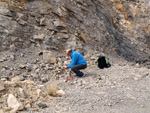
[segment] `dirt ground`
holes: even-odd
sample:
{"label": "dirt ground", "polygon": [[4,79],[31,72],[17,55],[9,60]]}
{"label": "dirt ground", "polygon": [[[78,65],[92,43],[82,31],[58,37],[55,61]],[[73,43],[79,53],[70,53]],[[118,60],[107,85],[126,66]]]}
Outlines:
{"label": "dirt ground", "polygon": [[[110,59],[112,66],[109,68],[102,69],[98,69],[96,65],[90,66],[85,70],[84,71],[86,75],[85,77],[81,78],[75,78],[74,76],[74,79],[67,82],[63,82],[65,78],[60,79],[59,82],[59,87],[65,91],[65,96],[61,97],[57,97],[49,102],[49,107],[43,110],[39,111],[29,111],[27,112],[34,113],[149,113],[150,109],[149,104],[150,106],[150,87],[149,89],[150,81],[150,70],[145,68],[146,67],[140,67],[131,63],[129,63],[118,58],[119,59],[113,58]],[[24,113],[28,113],[26,112],[21,112]]]}
{"label": "dirt ground", "polygon": [[[7,100],[10,94],[17,100],[24,104],[22,111],[15,110],[19,113],[150,113],[150,39],[150,26],[149,17],[150,2],[147,0],[113,0],[109,1],[103,0],[63,0],[65,1],[57,0],[12,0],[0,0],[0,70],[0,113],[9,113],[13,110],[8,105]],[[85,76],[81,78],[74,77],[71,81],[65,82],[67,75],[68,77],[69,70],[63,70],[63,65],[68,65],[71,60],[64,53],[66,48],[70,48],[81,53],[85,58],[88,63],[88,67],[84,70]],[[110,60],[111,68],[99,69],[95,63],[99,55],[106,55]],[[57,85],[59,91],[65,91],[64,95],[57,97],[48,95],[47,88],[53,83]],[[1,82],[3,80],[4,86]]]}

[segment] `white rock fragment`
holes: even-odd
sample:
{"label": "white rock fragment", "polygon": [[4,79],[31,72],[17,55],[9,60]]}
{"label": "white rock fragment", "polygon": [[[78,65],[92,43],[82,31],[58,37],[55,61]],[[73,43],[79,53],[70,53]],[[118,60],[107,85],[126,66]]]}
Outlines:
{"label": "white rock fragment", "polygon": [[43,41],[44,39],[44,34],[38,34],[40,35],[35,35],[34,38],[34,40],[39,41]]}
{"label": "white rock fragment", "polygon": [[15,83],[16,83],[20,82],[20,78],[21,77],[17,76],[13,78],[12,77],[12,82]]}
{"label": "white rock fragment", "polygon": [[18,110],[22,110],[24,107],[22,103],[18,101],[16,97],[12,94],[9,94],[7,101],[8,105],[8,107],[12,108],[12,111],[10,112],[14,112],[14,113],[18,111]]}
{"label": "white rock fragment", "polygon": [[4,113],[3,110],[0,110],[0,113]]}
{"label": "white rock fragment", "polygon": [[59,96],[64,96],[65,94],[66,93],[62,90],[58,90],[57,92],[56,90],[56,94]]}

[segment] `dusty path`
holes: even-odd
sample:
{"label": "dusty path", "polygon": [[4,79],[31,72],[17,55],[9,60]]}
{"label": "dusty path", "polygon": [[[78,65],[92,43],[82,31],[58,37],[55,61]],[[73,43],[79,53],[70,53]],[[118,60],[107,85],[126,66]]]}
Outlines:
{"label": "dusty path", "polygon": [[47,113],[149,113],[150,111],[150,86],[150,70],[143,67],[133,66],[126,62],[122,62],[121,66],[119,63],[119,65],[114,63],[111,68],[108,68],[101,70],[94,66],[89,67],[85,70],[87,76],[86,76],[82,78],[73,78],[75,79],[64,84],[64,79],[60,80],[61,83],[62,81],[61,88],[66,92],[66,96],[61,97],[57,97],[52,101],[50,101],[50,107],[40,112]]}
{"label": "dusty path", "polygon": [[[149,113],[150,109],[150,74],[150,69],[136,65],[133,64],[116,57],[110,56],[109,57],[112,65],[110,68],[100,69],[95,65],[91,65],[89,64],[86,70],[84,70],[86,76],[82,78],[76,78],[75,76],[73,80],[66,83],[64,81],[66,77],[65,73],[60,77],[61,78],[55,81],[59,83],[59,88],[65,91],[65,96],[59,97],[52,97],[52,99],[47,98],[49,99],[46,100],[47,108],[42,109],[40,108],[28,108],[22,111],[19,112],[24,113]],[[40,85],[46,86],[46,84],[49,84],[49,80],[47,83]],[[4,63],[8,64],[6,63],[13,64],[10,62],[4,62]],[[11,70],[5,70],[9,72]],[[42,97],[40,98],[44,98],[46,97]],[[10,65],[7,66],[11,67]],[[36,100],[39,101],[41,100]]]}

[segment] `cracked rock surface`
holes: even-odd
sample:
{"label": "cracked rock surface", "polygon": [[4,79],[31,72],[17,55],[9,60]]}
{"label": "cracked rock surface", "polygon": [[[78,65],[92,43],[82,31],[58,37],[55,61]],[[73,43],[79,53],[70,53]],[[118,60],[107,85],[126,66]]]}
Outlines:
{"label": "cracked rock surface", "polygon": [[[18,112],[21,113],[101,113],[149,113],[150,109],[149,105],[150,101],[149,95],[150,91],[150,25],[150,4],[149,0],[111,0],[109,1],[103,0],[23,0],[0,0],[0,81],[0,113]],[[70,73],[70,70],[64,70],[62,66],[70,64],[70,58],[65,55],[65,49],[70,48],[79,52],[84,56],[88,64],[87,68],[83,71],[86,76],[82,78],[77,78],[75,77],[67,82],[64,82]],[[108,57],[111,64],[110,68],[99,69],[95,63],[99,55],[102,55]],[[71,75],[75,76],[72,72]]]}

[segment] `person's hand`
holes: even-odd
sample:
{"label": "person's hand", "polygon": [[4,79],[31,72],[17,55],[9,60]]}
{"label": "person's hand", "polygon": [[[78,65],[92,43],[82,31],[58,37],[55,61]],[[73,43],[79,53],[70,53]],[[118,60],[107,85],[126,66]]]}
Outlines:
{"label": "person's hand", "polygon": [[65,69],[67,69],[67,66],[62,67]]}

